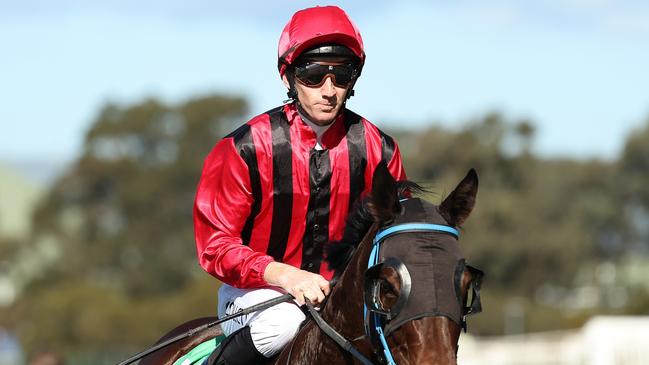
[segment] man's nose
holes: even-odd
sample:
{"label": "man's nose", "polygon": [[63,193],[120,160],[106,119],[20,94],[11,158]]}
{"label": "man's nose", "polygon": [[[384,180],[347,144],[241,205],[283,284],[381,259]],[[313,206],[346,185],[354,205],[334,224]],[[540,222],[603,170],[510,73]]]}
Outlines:
{"label": "man's nose", "polygon": [[331,97],[335,96],[335,90],[333,80],[333,75],[326,75],[325,77],[325,81],[321,88],[322,95],[325,97]]}

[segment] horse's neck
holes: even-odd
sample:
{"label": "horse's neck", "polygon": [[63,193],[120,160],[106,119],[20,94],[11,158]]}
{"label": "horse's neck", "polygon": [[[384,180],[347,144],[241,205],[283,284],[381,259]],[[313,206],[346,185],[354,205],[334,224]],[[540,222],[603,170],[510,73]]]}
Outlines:
{"label": "horse's neck", "polygon": [[363,333],[363,276],[366,269],[372,246],[372,240],[378,228],[375,223],[370,229],[359,245],[332,292],[329,298],[330,303],[325,308],[323,316],[333,324],[337,328],[343,329],[351,335],[357,336]]}
{"label": "horse's neck", "polygon": [[[357,248],[335,287],[334,287],[322,312],[323,319],[343,336],[352,341],[357,348],[367,354],[371,352],[368,343],[353,341],[364,334],[363,315],[363,295],[362,291],[363,277],[371,249],[373,236],[378,227],[372,226]],[[311,321],[305,327],[294,343],[285,349],[275,363],[280,365],[291,363],[299,364],[342,363],[349,354],[343,352],[333,341],[324,339],[327,335]],[[323,361],[316,363],[314,357]]]}

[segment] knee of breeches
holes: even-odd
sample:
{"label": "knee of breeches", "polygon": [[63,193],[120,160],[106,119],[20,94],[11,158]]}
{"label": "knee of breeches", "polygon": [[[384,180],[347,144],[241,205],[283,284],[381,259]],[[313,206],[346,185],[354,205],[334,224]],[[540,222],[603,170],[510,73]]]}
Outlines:
{"label": "knee of breeches", "polygon": [[278,321],[279,322],[280,332],[281,337],[287,337],[291,340],[297,333],[302,323],[306,319],[304,314],[298,307],[294,306],[294,311],[292,311],[292,315]]}
{"label": "knee of breeches", "polygon": [[305,315],[296,305],[288,303],[283,303],[284,308],[279,308],[271,313],[265,313],[265,318],[259,318],[251,323],[251,335],[256,346],[263,354],[268,355],[280,350],[292,340],[299,330],[301,323],[305,320]]}

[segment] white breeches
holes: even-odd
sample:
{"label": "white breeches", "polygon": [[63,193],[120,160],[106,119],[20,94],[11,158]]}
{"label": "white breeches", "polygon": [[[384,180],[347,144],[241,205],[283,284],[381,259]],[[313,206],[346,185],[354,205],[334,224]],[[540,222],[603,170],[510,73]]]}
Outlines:
{"label": "white breeches", "polygon": [[[288,301],[266,309],[236,318],[221,324],[221,328],[227,336],[245,326],[249,326],[252,339],[255,346],[260,353],[267,357],[273,356],[292,340],[297,333],[300,325],[305,319],[305,315],[294,301]],[[270,287],[251,289],[240,289],[222,283],[218,293],[218,316],[223,317],[237,312],[242,309],[282,295],[287,292],[278,287]]]}

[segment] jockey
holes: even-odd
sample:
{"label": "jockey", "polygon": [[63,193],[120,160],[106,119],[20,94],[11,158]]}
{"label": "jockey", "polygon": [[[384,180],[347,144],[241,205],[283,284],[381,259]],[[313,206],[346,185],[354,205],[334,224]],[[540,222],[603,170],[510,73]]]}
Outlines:
{"label": "jockey", "polygon": [[308,8],[296,12],[285,27],[279,40],[278,63],[279,73],[290,97],[283,105],[255,117],[218,142],[205,161],[194,204],[195,239],[200,266],[223,283],[218,292],[218,315],[222,317],[288,292],[295,297],[295,302],[287,302],[222,324],[227,344],[216,350],[210,361],[219,353],[219,364],[252,364],[262,362],[278,353],[296,334],[305,317],[300,307],[308,299],[315,305],[321,304],[330,291],[329,281],[333,274],[323,263],[323,247],[327,242],[342,239],[346,218],[355,201],[371,190],[373,171],[381,160],[386,160],[391,173],[398,181],[406,178],[397,144],[370,122],[346,108],[346,102],[353,94],[353,88],[366,61],[361,34],[344,11],[334,6]]}

